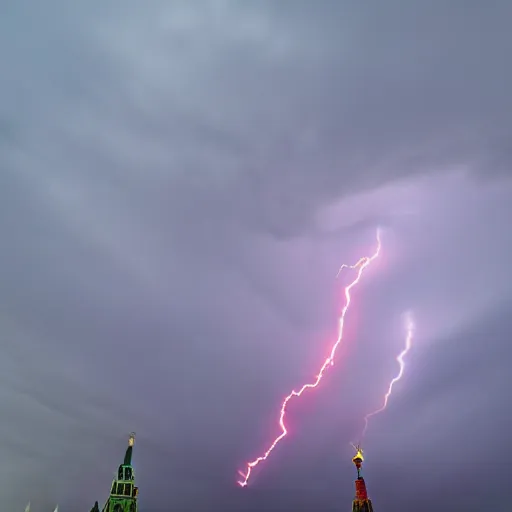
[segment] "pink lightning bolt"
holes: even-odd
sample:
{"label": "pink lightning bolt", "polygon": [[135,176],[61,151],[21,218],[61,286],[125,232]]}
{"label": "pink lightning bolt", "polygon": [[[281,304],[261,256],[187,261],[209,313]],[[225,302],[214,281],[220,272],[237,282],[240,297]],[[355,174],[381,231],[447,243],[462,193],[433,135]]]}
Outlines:
{"label": "pink lightning bolt", "polygon": [[306,390],[316,388],[319,384],[329,366],[333,366],[336,352],[343,338],[343,333],[345,317],[351,302],[351,289],[358,284],[364,271],[380,254],[381,248],[380,232],[377,230],[377,247],[375,253],[370,257],[363,257],[355,265],[342,265],[337,275],[337,277],[344,268],[357,269],[357,273],[356,278],[344,289],[345,297],[345,305],[342,310],[339,319],[339,323],[338,336],[333,346],[329,355],[320,369],[314,382],[305,384],[297,391],[293,390],[283,401],[280,409],[279,424],[281,431],[264,454],[249,463],[248,461],[245,473],[239,470],[239,474],[243,478],[237,482],[241,487],[247,486],[249,480],[253,469],[260,463],[266,460],[277,445],[288,433],[285,423],[285,419],[288,403],[294,397],[300,397]]}
{"label": "pink lightning bolt", "polygon": [[394,384],[402,378],[405,368],[405,364],[404,359],[412,345],[414,325],[409,314],[406,320],[407,323],[406,328],[407,329],[405,347],[397,357],[396,359],[399,364],[399,371],[396,377],[392,379],[389,385],[388,390],[384,397],[383,405],[378,409],[366,415],[364,419],[364,426],[362,434],[363,438],[366,433],[370,418],[384,411],[386,408],[393,389]]}

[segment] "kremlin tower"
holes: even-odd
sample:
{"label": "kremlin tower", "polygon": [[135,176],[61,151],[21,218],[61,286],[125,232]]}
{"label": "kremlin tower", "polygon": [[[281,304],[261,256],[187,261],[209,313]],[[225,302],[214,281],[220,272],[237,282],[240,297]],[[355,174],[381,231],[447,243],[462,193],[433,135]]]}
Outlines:
{"label": "kremlin tower", "polygon": [[[137,512],[138,508],[137,501],[138,489],[135,485],[135,477],[134,470],[131,464],[133,448],[135,437],[133,432],[130,436],[123,463],[119,466],[117,474],[113,481],[109,497],[101,512]],[[90,512],[100,512],[97,501]]]}
{"label": "kremlin tower", "polygon": [[355,482],[356,494],[352,506],[352,512],[373,512],[373,508],[371,500],[368,497],[366,486],[364,479],[361,475],[361,468],[364,460],[362,451],[359,445],[356,447],[357,453],[352,459],[352,460],[357,470],[357,479]]}

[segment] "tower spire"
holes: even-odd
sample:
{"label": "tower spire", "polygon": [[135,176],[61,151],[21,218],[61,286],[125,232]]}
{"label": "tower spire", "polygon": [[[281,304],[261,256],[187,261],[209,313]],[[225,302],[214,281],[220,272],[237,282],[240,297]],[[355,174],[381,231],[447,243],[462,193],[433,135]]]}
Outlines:
{"label": "tower spire", "polygon": [[373,506],[371,501],[368,497],[365,481],[361,474],[362,464],[364,460],[363,451],[360,445],[354,447],[356,450],[356,455],[352,459],[352,461],[356,467],[357,471],[357,477],[355,484],[356,494],[352,506],[352,512],[373,512]]}
{"label": "tower spire", "polygon": [[[138,494],[138,489],[135,485],[135,473],[132,464],[133,447],[135,440],[135,433],[132,432],[129,437],[128,443],[123,462],[119,467],[116,476],[113,481],[109,497],[101,512],[138,512],[137,498]],[[91,512],[100,512],[97,501]]]}
{"label": "tower spire", "polygon": [[129,437],[128,446],[125,453],[124,461],[124,465],[131,465],[132,456],[133,448],[135,440],[135,432],[132,432]]}

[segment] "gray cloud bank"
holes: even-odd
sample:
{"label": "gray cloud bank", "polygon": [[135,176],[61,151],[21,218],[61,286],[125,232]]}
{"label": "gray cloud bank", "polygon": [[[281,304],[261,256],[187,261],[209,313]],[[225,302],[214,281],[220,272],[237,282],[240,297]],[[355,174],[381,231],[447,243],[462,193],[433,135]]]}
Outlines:
{"label": "gray cloud bank", "polygon": [[[85,509],[104,496],[130,430],[139,431],[136,458],[143,510],[244,510],[333,509],[348,507],[353,494],[348,442],[357,435],[363,415],[377,405],[397,366],[394,360],[403,342],[402,312],[413,310],[418,335],[405,377],[385,415],[375,418],[369,433],[367,475],[372,496],[381,509],[422,497],[417,512],[453,498],[468,510],[481,510],[507,477],[499,470],[509,454],[503,445],[511,422],[507,386],[512,288],[507,259],[512,243],[509,224],[511,195],[509,23],[512,7],[507,1],[402,3],[316,2],[87,2],[87,6],[56,1],[13,3],[0,16],[0,209],[1,439],[0,487],[6,508],[18,510],[30,499],[38,509]],[[233,487],[237,469],[258,454],[272,436],[280,398],[314,374],[335,335],[342,283],[332,279],[342,261],[354,261],[373,250],[376,224],[383,227],[384,253],[356,292],[339,363],[316,393],[295,404],[289,418],[291,434],[244,493]],[[408,474],[395,478],[406,459],[411,459]]]}

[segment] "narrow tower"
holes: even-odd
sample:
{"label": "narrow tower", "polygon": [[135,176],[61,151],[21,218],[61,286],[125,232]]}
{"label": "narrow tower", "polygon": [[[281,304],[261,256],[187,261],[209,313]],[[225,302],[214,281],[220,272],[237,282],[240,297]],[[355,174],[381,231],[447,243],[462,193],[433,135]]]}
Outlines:
{"label": "narrow tower", "polygon": [[[134,470],[131,464],[132,458],[133,447],[135,439],[135,432],[130,435],[123,463],[119,466],[117,474],[113,481],[109,497],[101,512],[137,512],[138,508],[137,501],[138,489],[135,485],[135,477]],[[93,510],[97,510],[97,502]]]}
{"label": "narrow tower", "polygon": [[360,446],[356,446],[357,453],[352,459],[353,462],[357,470],[357,479],[355,483],[356,494],[352,506],[352,512],[373,512],[373,508],[371,500],[368,497],[366,486],[364,479],[361,475],[361,469],[364,459],[362,450]]}

